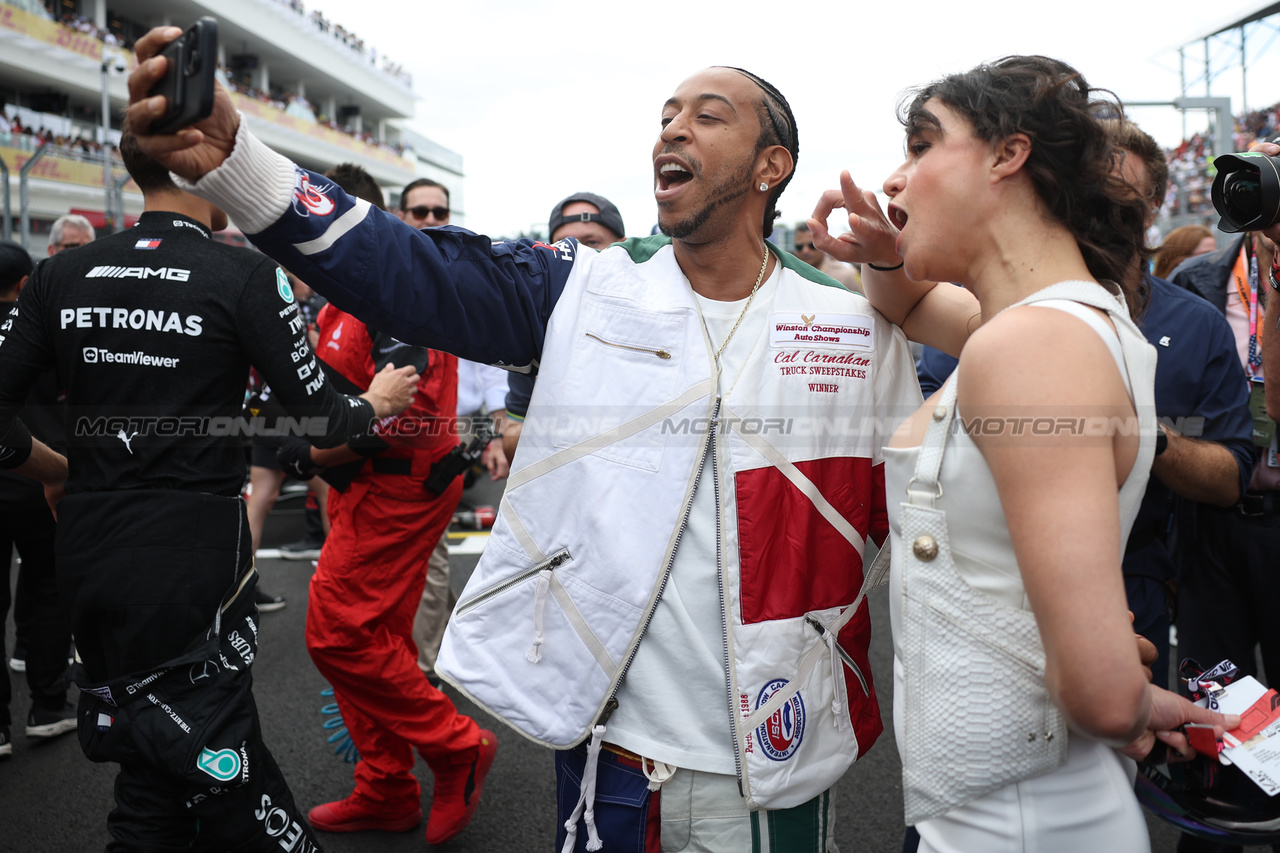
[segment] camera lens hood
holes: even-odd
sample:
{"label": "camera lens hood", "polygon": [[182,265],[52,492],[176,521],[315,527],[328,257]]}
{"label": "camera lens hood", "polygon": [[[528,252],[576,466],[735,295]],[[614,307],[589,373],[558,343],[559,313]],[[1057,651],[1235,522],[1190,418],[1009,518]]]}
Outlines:
{"label": "camera lens hood", "polygon": [[[1211,189],[1212,202],[1220,217],[1219,230],[1229,233],[1260,230],[1280,222],[1280,159],[1256,152],[1219,155],[1214,159],[1214,167],[1218,170]],[[1247,204],[1241,204],[1241,195],[1247,200]]]}

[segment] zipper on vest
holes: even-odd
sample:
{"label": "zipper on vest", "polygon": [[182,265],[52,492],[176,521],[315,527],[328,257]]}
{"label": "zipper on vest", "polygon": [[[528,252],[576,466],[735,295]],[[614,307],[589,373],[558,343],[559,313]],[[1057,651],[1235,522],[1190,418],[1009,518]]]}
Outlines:
{"label": "zipper on vest", "polygon": [[607,346],[630,351],[654,355],[661,359],[670,359],[671,355],[668,351],[661,349],[648,348],[625,344],[607,340],[591,332],[586,332],[585,335]]}
{"label": "zipper on vest", "polygon": [[553,570],[566,563],[570,560],[571,556],[567,549],[563,549],[553,554],[545,560],[480,593],[471,599],[459,604],[457,610],[459,616],[484,602],[536,575],[542,570]]}
{"label": "zipper on vest", "polygon": [[[841,647],[836,637],[832,637],[832,642],[837,653],[847,667],[853,672],[860,684],[866,697],[870,697],[870,688],[862,672],[848,652]],[[807,615],[805,619],[817,632],[824,640],[829,632],[821,622],[811,615]]]}
{"label": "zipper on vest", "polygon": [[723,570],[720,491],[715,437],[718,430],[718,415],[722,399],[717,396],[708,432],[709,438],[706,456],[710,456],[714,491],[717,579],[722,619],[722,646],[724,654],[726,695],[731,734],[733,739],[735,769],[740,795],[745,797],[737,719],[738,711],[734,700],[729,649],[729,620],[727,610]]}
{"label": "zipper on vest", "polygon": [[[675,544],[664,569],[657,594],[644,618],[640,635],[641,641],[635,643],[622,665],[616,682],[597,723],[602,724],[618,706],[617,696],[625,677],[651,622],[658,603],[662,596],[672,571],[680,543],[687,528],[693,504],[694,496],[699,485],[714,438],[714,430],[708,430],[708,438],[700,458],[694,480],[694,486],[675,536]],[[720,401],[717,397],[711,418],[713,424],[718,414]]]}

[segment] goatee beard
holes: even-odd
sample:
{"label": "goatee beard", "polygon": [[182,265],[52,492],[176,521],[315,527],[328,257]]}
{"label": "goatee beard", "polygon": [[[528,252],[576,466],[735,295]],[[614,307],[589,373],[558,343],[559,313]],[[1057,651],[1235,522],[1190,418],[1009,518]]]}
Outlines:
{"label": "goatee beard", "polygon": [[743,164],[736,172],[712,188],[708,202],[701,208],[685,219],[672,225],[659,225],[661,232],[674,240],[684,240],[698,232],[720,208],[746,195],[751,188],[751,176],[752,162]]}

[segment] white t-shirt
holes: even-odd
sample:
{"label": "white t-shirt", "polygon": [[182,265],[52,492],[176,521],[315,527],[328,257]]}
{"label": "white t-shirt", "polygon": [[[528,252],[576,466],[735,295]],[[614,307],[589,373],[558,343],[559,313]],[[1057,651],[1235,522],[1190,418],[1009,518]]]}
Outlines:
{"label": "white t-shirt", "polygon": [[[620,705],[608,722],[605,739],[639,755],[682,768],[728,775],[736,773],[730,723],[723,622],[716,562],[716,511],[713,472],[708,462],[694,493],[688,524],[682,536],[668,582],[617,696]],[[755,347],[766,345],[767,312],[777,288],[778,267],[762,285],[721,357],[720,396],[727,395]],[[748,301],[719,302],[696,295],[714,350],[719,348]],[[717,454],[724,453],[722,434],[717,435]],[[720,491],[723,497],[727,486],[722,481]],[[721,554],[725,563],[734,555]]]}
{"label": "white t-shirt", "polygon": [[506,409],[505,400],[508,388],[508,372],[494,366],[458,359],[458,380],[457,413],[460,417],[479,412],[482,408],[490,412]]}

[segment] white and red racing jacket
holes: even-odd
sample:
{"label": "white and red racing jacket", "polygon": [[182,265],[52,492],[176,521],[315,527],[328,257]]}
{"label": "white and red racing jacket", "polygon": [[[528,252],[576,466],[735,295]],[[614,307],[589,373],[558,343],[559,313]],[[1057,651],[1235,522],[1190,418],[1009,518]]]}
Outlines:
{"label": "white and red racing jacket", "polygon": [[475,361],[539,375],[494,532],[450,622],[436,670],[467,696],[539,744],[565,749],[595,735],[661,597],[700,478],[711,478],[719,500],[718,534],[728,708],[741,786],[750,808],[785,808],[803,803],[830,787],[883,730],[867,657],[870,626],[862,596],[864,544],[887,535],[882,449],[893,427],[922,403],[907,341],[864,300],[786,253],[765,328],[729,394],[718,396],[715,361],[694,296],[666,237],[631,240],[598,253],[569,239],[550,246],[525,240],[497,243],[459,228],[414,229],[268,150],[241,125],[230,159],[189,189],[224,208],[256,244],[344,310],[405,343],[432,347]]}
{"label": "white and red racing jacket", "polygon": [[585,739],[618,689],[669,576],[696,487],[715,488],[719,499],[719,548],[727,675],[726,693],[741,785],[750,807],[783,808],[801,804],[831,786],[883,730],[867,657],[870,628],[862,587],[864,542],[882,542],[887,530],[881,449],[893,425],[922,402],[906,339],[861,298],[786,254],[768,322],[731,394],[716,395],[714,352],[668,238],[656,237],[580,254],[548,323],[535,390],[493,536],[450,621],[437,671],[473,700],[540,743],[564,749]]}

